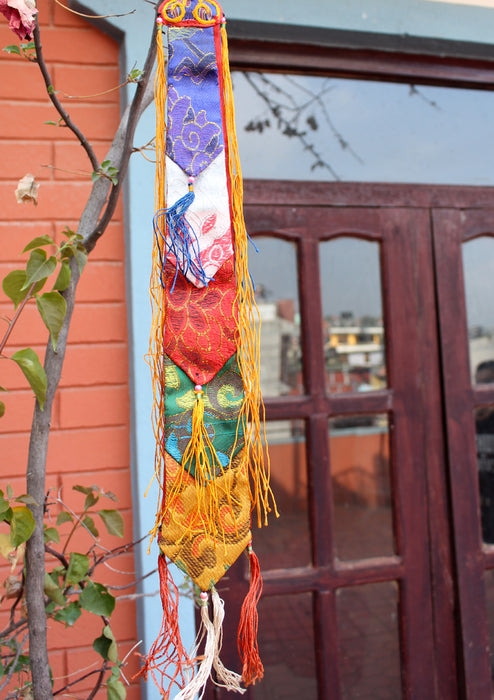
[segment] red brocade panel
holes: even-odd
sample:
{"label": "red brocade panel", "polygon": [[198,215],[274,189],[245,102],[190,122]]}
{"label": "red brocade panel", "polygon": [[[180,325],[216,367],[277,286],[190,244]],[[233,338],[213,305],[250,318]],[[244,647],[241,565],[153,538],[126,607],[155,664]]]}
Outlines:
{"label": "red brocade panel", "polygon": [[196,383],[203,384],[209,382],[237,350],[237,329],[236,322],[237,312],[235,299],[236,289],[234,258],[232,257],[218,270],[213,281],[206,287],[198,288],[193,285],[179,272],[172,292],[175,275],[175,266],[168,262],[163,279],[166,285],[167,301],[165,320],[164,353]]}

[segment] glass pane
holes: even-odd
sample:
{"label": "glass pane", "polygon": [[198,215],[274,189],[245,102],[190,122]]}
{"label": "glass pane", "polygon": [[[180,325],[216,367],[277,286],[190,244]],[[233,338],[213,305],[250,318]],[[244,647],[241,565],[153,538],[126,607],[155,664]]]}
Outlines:
{"label": "glass pane", "polygon": [[389,459],[390,453],[388,417],[383,415],[361,415],[330,419],[330,459],[333,489],[334,509],[334,541],[336,557],[343,560],[355,560],[394,553],[393,526]]}
{"label": "glass pane", "polygon": [[494,306],[492,302],[494,295],[494,238],[489,236],[483,236],[463,244],[463,263],[465,287],[471,374],[473,383],[480,384],[494,382]]}
{"label": "glass pane", "polygon": [[337,590],[337,607],[341,672],[342,700],[398,700],[402,698],[398,614],[398,588],[396,582],[388,582]]}
{"label": "glass pane", "polygon": [[482,533],[483,542],[487,544],[494,544],[494,406],[476,408],[475,413],[475,422],[478,466]]}
{"label": "glass pane", "polygon": [[251,251],[249,257],[249,266],[256,290],[256,298],[261,318],[261,366],[260,370],[261,390],[264,397],[303,393],[303,380],[302,375],[298,289],[298,282],[295,245],[277,238],[255,237],[255,244],[259,250],[259,254]]}
{"label": "glass pane", "polygon": [[324,346],[326,362],[326,391],[333,393],[376,390],[386,386],[386,371],[384,345],[384,327],[382,307],[379,244],[350,237],[341,237],[320,244],[320,271],[322,295]]}
{"label": "glass pane", "polygon": [[308,502],[308,487],[305,430],[304,421],[296,420],[266,422],[266,432],[269,448],[271,471],[271,485],[281,517],[277,519],[273,514],[269,521],[269,527],[258,529],[254,526],[254,546],[263,570],[304,566],[312,563]]}
{"label": "glass pane", "polygon": [[262,596],[259,606],[259,649],[264,668],[264,677],[261,683],[251,686],[252,696],[257,700],[318,700],[316,674],[312,594],[305,594],[277,596],[273,597]]}
{"label": "glass pane", "polygon": [[490,185],[494,184],[494,172],[490,166],[494,158],[494,126],[490,117],[494,110],[494,94],[486,91],[310,76],[235,72],[233,76],[239,145],[243,173],[245,177],[280,179]]}
{"label": "glass pane", "polygon": [[[488,569],[485,573],[486,611],[487,615],[488,631],[489,639],[490,659],[491,669],[494,669],[494,571]],[[494,673],[493,675],[493,681],[494,679]]]}

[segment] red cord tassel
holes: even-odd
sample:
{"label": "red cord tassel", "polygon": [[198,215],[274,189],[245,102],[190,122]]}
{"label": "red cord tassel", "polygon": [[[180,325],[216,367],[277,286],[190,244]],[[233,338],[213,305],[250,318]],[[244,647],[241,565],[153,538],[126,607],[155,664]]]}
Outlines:
{"label": "red cord tassel", "polygon": [[[160,582],[160,594],[163,610],[163,618],[160,632],[157,639],[152,646],[142,668],[135,677],[143,677],[146,681],[149,672],[164,698],[169,698],[174,683],[183,686],[192,679],[194,668],[194,661],[190,659],[181,641],[178,619],[178,613],[179,593],[167,566],[165,556],[160,554],[158,561],[158,566]],[[183,672],[188,671],[187,675]]]}
{"label": "red cord tassel", "polygon": [[261,596],[263,586],[258,559],[249,543],[248,550],[251,576],[250,587],[242,606],[238,635],[238,649],[243,665],[242,679],[245,685],[254,684],[256,680],[261,680],[264,674],[263,666],[259,654],[257,638],[258,626],[258,618],[257,605]]}

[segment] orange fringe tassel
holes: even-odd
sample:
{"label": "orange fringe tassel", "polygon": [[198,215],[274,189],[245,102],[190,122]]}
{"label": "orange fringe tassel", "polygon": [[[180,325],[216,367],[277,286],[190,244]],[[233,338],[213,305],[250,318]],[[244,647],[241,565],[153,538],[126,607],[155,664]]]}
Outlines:
{"label": "orange fringe tassel", "polygon": [[258,614],[257,607],[262,591],[263,586],[259,562],[250,544],[248,550],[251,578],[249,591],[243,603],[238,631],[238,649],[243,665],[242,680],[246,685],[255,684],[256,680],[261,680],[264,674],[263,666],[260,658],[257,639],[258,625]]}
{"label": "orange fringe tassel", "polygon": [[153,644],[142,668],[135,677],[142,677],[146,680],[149,673],[165,698],[169,698],[174,684],[183,686],[190,681],[194,674],[194,660],[190,658],[182,644],[178,621],[179,592],[168,569],[164,555],[160,555],[158,562],[160,585],[160,594],[163,610],[163,620],[158,638]]}

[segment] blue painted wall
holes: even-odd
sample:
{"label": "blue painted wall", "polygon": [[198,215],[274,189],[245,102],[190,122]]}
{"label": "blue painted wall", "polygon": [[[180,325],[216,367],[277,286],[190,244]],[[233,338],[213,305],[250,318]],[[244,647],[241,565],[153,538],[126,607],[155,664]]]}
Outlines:
{"label": "blue painted wall", "polygon": [[[151,320],[148,289],[149,283],[152,239],[151,224],[153,210],[154,166],[138,155],[133,155],[127,181],[126,200],[127,254],[127,291],[131,353],[132,433],[135,527],[135,536],[142,536],[152,527],[157,499],[157,492],[153,489],[145,502],[143,495],[153,472],[154,442],[150,421],[152,398],[149,368],[143,359],[148,349],[148,339]],[[227,18],[262,21],[371,32],[402,34],[486,43],[493,39],[494,9],[422,0],[273,0],[224,0],[223,7]],[[133,14],[111,20],[125,35],[122,47],[123,70],[127,72],[143,65],[152,28],[153,7],[142,0],[84,0],[84,5],[98,14],[124,13],[136,10]],[[140,634],[144,641],[143,648],[148,649],[157,634],[161,620],[161,608],[158,596],[143,598],[140,610]],[[149,109],[139,124],[135,145],[140,146],[149,141],[155,131],[153,110]],[[181,613],[183,631],[188,645],[192,644],[194,633],[192,603],[186,602]],[[147,543],[139,552],[138,565],[143,573],[154,567],[157,559],[157,549],[154,545],[150,557],[146,553]],[[149,595],[158,589],[157,574],[144,582],[142,592]],[[158,700],[159,694],[150,681],[143,692],[143,699]],[[134,88],[129,87],[128,100]]]}

